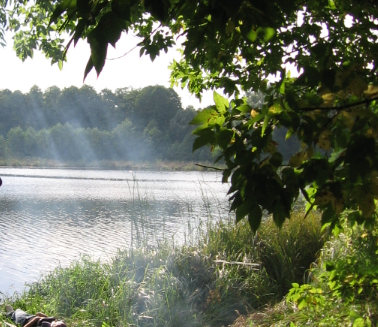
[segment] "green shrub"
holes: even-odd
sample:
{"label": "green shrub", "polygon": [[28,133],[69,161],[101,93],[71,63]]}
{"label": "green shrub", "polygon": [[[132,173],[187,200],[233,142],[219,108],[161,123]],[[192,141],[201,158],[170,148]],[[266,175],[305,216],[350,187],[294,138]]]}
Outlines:
{"label": "green shrub", "polygon": [[[257,326],[354,326],[378,326],[378,293],[377,289],[378,283],[378,229],[376,225],[366,228],[362,225],[347,226],[346,220],[342,220],[342,232],[327,241],[316,264],[312,268],[308,279],[309,283],[301,285],[294,283],[286,298],[286,302],[266,313],[264,322]],[[251,316],[251,321],[255,318]]]}

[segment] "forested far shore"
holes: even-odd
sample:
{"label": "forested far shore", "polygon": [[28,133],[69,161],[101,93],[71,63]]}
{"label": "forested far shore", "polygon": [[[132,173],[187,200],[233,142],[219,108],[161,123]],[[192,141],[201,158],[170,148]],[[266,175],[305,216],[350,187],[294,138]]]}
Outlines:
{"label": "forested far shore", "polygon": [[18,91],[12,92],[6,89],[0,92],[0,159],[10,159],[40,158],[60,162],[69,162],[76,161],[89,162],[105,160],[112,161],[154,161],[158,160],[181,161],[204,161],[213,160],[210,151],[203,149],[192,154],[193,137],[190,132],[195,128],[188,124],[196,114],[194,107],[182,108],[181,101],[175,91],[161,86],[152,86],[136,90],[129,88],[119,89],[115,92],[104,90],[98,93],[90,86],[66,88],[62,90],[54,86],[43,92],[35,85],[26,95]]}
{"label": "forested far shore", "polygon": [[[34,85],[28,93],[6,90],[0,90],[0,159],[6,162],[23,162],[30,158],[40,158],[46,162],[63,163],[76,162],[86,163],[107,162],[123,162],[154,162],[159,161],[206,162],[215,160],[217,152],[204,148],[192,152],[195,137],[191,134],[195,127],[189,123],[197,113],[194,107],[182,108],[181,100],[174,90],[160,86],[151,86],[140,89],[124,88],[113,91],[106,89],[98,93],[90,86],[64,88],[63,91],[54,85],[44,91]],[[278,145],[287,158],[298,149],[298,144],[285,141],[286,131],[276,129],[275,136]],[[33,159],[34,164],[38,161]]]}

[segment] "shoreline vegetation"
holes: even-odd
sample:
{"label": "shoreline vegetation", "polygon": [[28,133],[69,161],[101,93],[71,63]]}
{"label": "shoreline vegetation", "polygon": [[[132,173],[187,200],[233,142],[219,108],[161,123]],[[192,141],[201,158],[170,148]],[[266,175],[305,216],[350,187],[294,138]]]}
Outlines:
{"label": "shoreline vegetation", "polygon": [[[12,295],[0,293],[0,310],[4,311],[6,302],[31,313],[41,312],[64,319],[71,327],[82,326],[108,327],[115,326],[207,326],[211,327],[272,326],[376,326],[378,307],[377,295],[374,282],[371,288],[351,288],[358,296],[351,298],[341,287],[338,291],[350,297],[343,297],[331,290],[327,277],[327,265],[342,266],[346,264],[352,265],[348,273],[353,275],[353,269],[358,272],[361,265],[375,276],[378,269],[376,255],[378,248],[378,234],[376,229],[368,230],[360,225],[345,229],[336,236],[330,235],[329,231],[321,228],[320,214],[312,212],[304,220],[304,211],[296,211],[279,230],[271,218],[266,219],[257,233],[253,235],[247,222],[242,221],[236,224],[231,216],[225,221],[213,222],[209,219],[196,227],[195,238],[187,239],[184,244],[178,245],[166,240],[153,247],[146,245],[135,249],[121,250],[107,262],[94,261],[86,255],[75,261],[68,267],[58,267],[28,286],[27,290]],[[354,280],[350,275],[345,275],[345,279]],[[357,258],[354,262],[350,261],[353,257]]]}
{"label": "shoreline vegetation", "polygon": [[26,158],[22,159],[12,158],[7,159],[0,159],[0,167],[5,168],[52,169],[68,169],[99,170],[103,170],[107,169],[112,170],[145,170],[168,171],[208,171],[219,170],[224,167],[221,165],[208,162],[182,161],[164,161],[162,160],[137,162],[133,161],[111,160],[101,160],[88,162],[80,161],[74,161],[60,162],[52,159],[34,158]]}
{"label": "shoreline vegetation", "polygon": [[258,234],[253,235],[247,223],[242,222],[236,225],[233,220],[213,222],[209,219],[203,226],[198,226],[195,239],[187,240],[185,244],[179,245],[166,241],[155,247],[146,246],[132,250],[119,250],[118,254],[106,263],[92,260],[88,257],[82,257],[67,267],[58,267],[53,271],[42,276],[38,282],[30,284],[28,290],[11,295],[0,294],[0,310],[8,303],[32,313],[40,311],[66,320],[69,326],[211,326],[228,326],[238,319],[272,304],[280,302],[291,286],[292,282],[302,283],[307,270],[326,241],[326,232],[321,232],[320,217],[316,214],[311,214],[303,221],[303,213],[296,213],[288,223],[279,231],[271,219],[266,220]]}

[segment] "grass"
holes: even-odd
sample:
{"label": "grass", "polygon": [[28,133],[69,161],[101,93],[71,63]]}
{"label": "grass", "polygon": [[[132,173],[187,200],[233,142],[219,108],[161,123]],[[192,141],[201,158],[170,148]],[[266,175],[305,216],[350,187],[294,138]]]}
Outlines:
{"label": "grass", "polygon": [[289,285],[293,282],[302,283],[307,270],[324,244],[326,236],[321,233],[318,215],[312,215],[303,220],[303,214],[296,212],[280,231],[267,218],[257,236],[252,234],[247,224],[242,222],[237,225],[232,221],[209,222],[199,227],[195,240],[179,246],[167,242],[161,243],[156,247],[147,247],[136,250],[119,251],[109,262],[103,263],[84,256],[67,267],[58,267],[53,271],[41,277],[39,281],[30,285],[29,289],[22,294],[2,295],[0,308],[8,303],[32,313],[39,311],[65,319],[72,326],[189,326],[226,326],[233,323],[236,319],[281,301]]}

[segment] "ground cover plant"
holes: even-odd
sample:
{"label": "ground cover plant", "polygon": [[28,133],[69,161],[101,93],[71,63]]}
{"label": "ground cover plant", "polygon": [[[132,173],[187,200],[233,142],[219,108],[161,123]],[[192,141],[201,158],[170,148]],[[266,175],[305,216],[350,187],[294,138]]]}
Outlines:
{"label": "ground cover plant", "polygon": [[[7,302],[30,312],[40,311],[66,319],[71,326],[208,326],[224,326],[232,323],[238,316],[247,314],[268,304],[280,301],[287,288],[283,278],[288,283],[296,282],[302,284],[306,270],[315,259],[327,236],[320,232],[320,218],[316,214],[303,219],[303,214],[296,214],[280,232],[276,227],[272,228],[272,221],[268,219],[257,238],[247,226],[235,225],[233,221],[210,223],[206,226],[200,226],[198,237],[182,245],[163,243],[156,247],[145,247],[138,250],[122,250],[106,264],[84,257],[74,262],[68,267],[58,267],[54,271],[43,276],[38,282],[31,284],[29,290],[23,294],[2,295],[1,307]],[[291,238],[296,242],[272,243],[268,249],[262,243],[269,244],[274,237]],[[307,250],[313,251],[310,259]],[[264,261],[269,263],[266,270]],[[273,262],[278,264],[271,268]]]}

